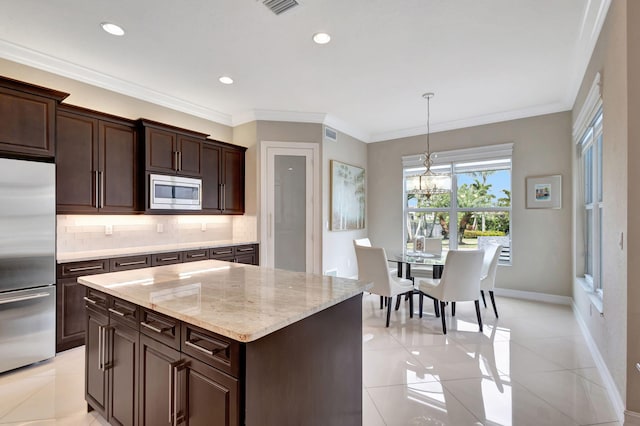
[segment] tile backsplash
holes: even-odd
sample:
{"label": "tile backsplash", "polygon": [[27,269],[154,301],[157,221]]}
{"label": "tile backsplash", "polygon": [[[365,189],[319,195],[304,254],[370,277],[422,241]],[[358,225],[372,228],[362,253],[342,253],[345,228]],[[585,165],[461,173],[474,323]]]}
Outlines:
{"label": "tile backsplash", "polygon": [[257,221],[255,216],[193,215],[104,215],[57,215],[57,252],[62,254],[87,251],[177,244],[236,240],[241,241],[257,241]]}

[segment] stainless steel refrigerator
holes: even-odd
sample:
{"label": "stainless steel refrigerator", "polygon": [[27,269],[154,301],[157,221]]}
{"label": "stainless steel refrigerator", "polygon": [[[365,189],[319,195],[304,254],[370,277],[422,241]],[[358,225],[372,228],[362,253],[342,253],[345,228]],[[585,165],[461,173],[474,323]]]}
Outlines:
{"label": "stainless steel refrigerator", "polygon": [[55,353],[55,249],[56,245],[55,186],[55,164],[0,158],[0,373],[9,370],[53,357]]}

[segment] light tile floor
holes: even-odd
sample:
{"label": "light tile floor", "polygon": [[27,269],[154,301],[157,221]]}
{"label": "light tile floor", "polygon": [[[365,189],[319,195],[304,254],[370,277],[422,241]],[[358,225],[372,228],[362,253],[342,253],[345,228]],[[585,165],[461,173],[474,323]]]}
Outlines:
{"label": "light tile floor", "polygon": [[[440,320],[433,315],[433,304],[425,303],[425,316],[420,320],[416,314],[413,319],[408,318],[408,303],[403,303],[399,311],[392,312],[390,328],[385,328],[378,297],[366,294],[363,307],[363,422],[365,426],[388,425],[521,425],[541,426],[580,425],[620,426],[601,379],[569,307],[505,298],[496,298],[501,319],[496,320],[491,309],[483,310],[484,332],[478,333],[473,303],[458,303],[455,319],[448,318],[449,333],[442,336]],[[84,351],[83,347],[60,353],[55,359],[0,375],[0,425],[103,425],[107,423],[98,415],[86,412],[83,381]]]}

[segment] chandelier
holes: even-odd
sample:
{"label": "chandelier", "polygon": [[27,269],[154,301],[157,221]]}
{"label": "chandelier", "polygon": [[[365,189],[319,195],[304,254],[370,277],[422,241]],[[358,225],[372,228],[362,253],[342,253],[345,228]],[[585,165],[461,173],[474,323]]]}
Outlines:
{"label": "chandelier", "polygon": [[407,184],[406,192],[409,194],[422,195],[426,198],[428,203],[433,195],[449,193],[451,190],[451,179],[450,175],[441,173],[434,173],[431,169],[435,156],[430,151],[430,99],[435,95],[431,91],[422,95],[427,101],[427,121],[426,150],[423,163],[426,169],[424,173],[419,175],[409,176],[406,178]]}

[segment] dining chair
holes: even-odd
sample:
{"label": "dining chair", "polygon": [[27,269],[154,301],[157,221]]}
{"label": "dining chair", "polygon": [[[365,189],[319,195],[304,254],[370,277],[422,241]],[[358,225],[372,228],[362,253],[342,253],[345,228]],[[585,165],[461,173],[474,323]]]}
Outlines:
{"label": "dining chair", "polygon": [[[392,301],[392,297],[400,297],[405,294],[412,294],[414,289],[412,281],[394,276],[389,269],[387,258],[384,248],[378,247],[368,247],[359,245],[355,245],[358,268],[358,279],[363,281],[372,282],[373,286],[368,292],[379,295],[385,298],[387,307],[386,322],[386,327],[389,327]],[[413,317],[413,298],[410,296],[410,317]]]}
{"label": "dining chair", "polygon": [[[436,256],[441,256],[442,252],[442,238],[426,238],[425,241],[424,252]],[[412,278],[433,278],[433,266],[427,266],[418,265],[412,266],[411,273]]]}
{"label": "dining chair", "polygon": [[[354,239],[353,242],[355,248],[355,246],[359,246],[372,247],[371,242],[369,238],[365,237],[366,238]],[[390,273],[395,274],[397,274],[398,269],[396,268],[390,268]]]}
{"label": "dining chair", "polygon": [[[463,301],[474,301],[480,332],[483,329],[479,303],[480,284],[484,254],[482,250],[449,250],[444,266],[444,270],[440,279],[419,279],[420,303],[420,308],[422,308],[422,296],[426,295],[440,302],[440,314],[442,321],[443,334],[446,334],[445,306],[447,302],[451,302],[451,308],[452,316],[455,316],[455,303]],[[420,309],[420,316],[422,316],[422,309]]]}
{"label": "dining chair", "polygon": [[502,245],[498,244],[489,244],[484,250],[483,263],[480,286],[480,291],[485,308],[487,307],[484,291],[488,291],[490,296],[496,319],[499,318],[495,302],[494,293],[495,282],[498,263],[502,249]]}

